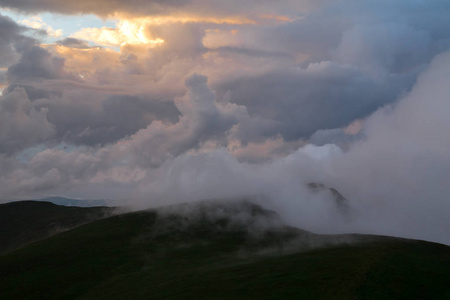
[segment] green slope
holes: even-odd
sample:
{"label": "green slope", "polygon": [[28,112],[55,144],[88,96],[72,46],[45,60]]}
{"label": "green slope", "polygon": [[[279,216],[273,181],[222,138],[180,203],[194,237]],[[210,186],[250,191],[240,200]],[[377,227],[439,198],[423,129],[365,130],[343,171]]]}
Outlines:
{"label": "green slope", "polygon": [[346,236],[320,236],[282,225],[275,215],[247,202],[231,203],[202,203],[195,206],[186,205],[158,210],[119,215],[93,222],[40,241],[0,257],[0,299],[448,299],[450,295],[450,248],[442,245],[424,242],[383,237],[350,235]]}
{"label": "green slope", "polygon": [[80,225],[109,216],[113,210],[112,208],[102,207],[92,207],[88,208],[60,206],[48,202],[34,201],[20,201],[3,204],[0,204],[0,254],[10,251],[28,244],[32,242]]}

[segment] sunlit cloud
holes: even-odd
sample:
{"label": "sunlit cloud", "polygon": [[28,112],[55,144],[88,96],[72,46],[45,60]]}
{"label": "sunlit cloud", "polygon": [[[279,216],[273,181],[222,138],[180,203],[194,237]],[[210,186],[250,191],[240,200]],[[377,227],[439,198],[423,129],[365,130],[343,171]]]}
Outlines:
{"label": "sunlit cloud", "polygon": [[359,119],[354,121],[345,128],[344,127],[344,132],[349,135],[356,135],[362,131],[364,125],[364,121]]}
{"label": "sunlit cloud", "polygon": [[[294,19],[283,15],[258,15],[250,17],[237,16],[221,17],[196,16],[192,15],[173,15],[154,17],[143,17],[130,19],[126,16],[116,13],[113,18],[117,20],[116,27],[91,27],[85,28],[71,35],[71,37],[82,39],[104,46],[118,46],[142,44],[154,46],[164,43],[163,39],[159,37],[155,37],[149,29],[153,26],[163,26],[169,24],[179,24],[196,23],[216,25],[252,25],[272,23],[282,23],[295,21]],[[235,28],[232,32],[236,32]]]}
{"label": "sunlit cloud", "polygon": [[[180,15],[167,15],[169,16],[153,17],[145,17],[130,19],[136,22],[147,25],[162,25],[174,23],[198,23],[221,24],[232,24],[237,25],[252,24],[256,24],[256,20],[249,18],[235,16],[237,17],[214,17],[202,16]],[[121,19],[124,18],[122,15],[116,13],[115,18]]]}
{"label": "sunlit cloud", "polygon": [[37,15],[30,18],[24,19],[20,21],[20,23],[28,27],[35,29],[44,30],[50,37],[57,38],[62,36],[63,34],[63,30],[61,29],[54,29],[49,25],[44,22],[41,16]]}
{"label": "sunlit cloud", "polygon": [[259,19],[264,20],[269,20],[282,23],[287,22],[292,22],[301,18],[299,17],[294,18],[292,17],[283,15],[265,14],[259,16]]}
{"label": "sunlit cloud", "polygon": [[164,43],[163,39],[156,37],[151,37],[145,23],[137,21],[130,21],[126,20],[117,22],[116,27],[114,28],[107,27],[97,28],[85,28],[73,34],[71,37],[85,40],[93,42],[96,44],[106,46],[123,46],[128,44],[132,45],[137,44],[143,44],[153,46]]}
{"label": "sunlit cloud", "polygon": [[129,44],[133,45],[136,44],[145,44],[151,46],[156,46],[165,42],[160,38],[150,38],[145,30],[145,26],[138,23],[127,21],[119,21],[116,28],[103,27],[101,28],[84,28],[80,31],[73,34],[72,37],[93,42],[99,45],[108,46],[123,46]]}
{"label": "sunlit cloud", "polygon": [[[52,53],[60,57],[65,57],[65,67],[78,75],[81,79],[85,79],[85,77],[89,77],[96,69],[108,67],[112,68],[116,67],[115,61],[119,61],[119,53],[111,49],[99,47],[79,48],[75,48],[57,44],[44,44],[43,47]],[[93,67],[93,61],[95,61],[95,67]]]}

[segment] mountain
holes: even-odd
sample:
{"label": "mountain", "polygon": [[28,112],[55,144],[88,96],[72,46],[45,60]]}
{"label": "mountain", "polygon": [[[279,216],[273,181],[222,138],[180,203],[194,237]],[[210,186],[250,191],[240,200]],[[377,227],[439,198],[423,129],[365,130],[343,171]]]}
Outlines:
{"label": "mountain", "polygon": [[0,256],[0,294],[3,299],[449,299],[450,293],[450,248],[439,244],[389,237],[358,235],[319,235],[284,225],[276,213],[246,201],[215,201],[176,205],[152,210],[116,215],[65,231]]}
{"label": "mountain", "polygon": [[67,198],[63,197],[50,197],[34,200],[28,200],[33,201],[50,202],[59,205],[65,206],[88,207],[105,206],[110,207],[114,207],[126,205],[126,202],[119,200],[115,200],[107,199],[109,200],[101,199],[87,199],[83,200]]}
{"label": "mountain", "polygon": [[330,187],[327,187],[325,184],[312,182],[307,184],[308,189],[313,192],[327,192],[331,194],[335,205],[338,210],[339,211],[344,214],[347,215],[349,214],[349,210],[348,201],[339,191],[334,188]]}
{"label": "mountain", "polygon": [[48,197],[50,198],[39,199],[38,201],[50,202],[58,205],[67,206],[85,207],[106,206],[110,206],[107,204],[109,204],[107,200],[83,200],[73,199],[62,197]]}
{"label": "mountain", "polygon": [[111,215],[114,209],[105,207],[97,207],[87,208],[62,206],[47,202],[37,201],[19,201],[4,204],[0,204],[0,254],[7,252],[26,245],[32,242],[55,234]]}

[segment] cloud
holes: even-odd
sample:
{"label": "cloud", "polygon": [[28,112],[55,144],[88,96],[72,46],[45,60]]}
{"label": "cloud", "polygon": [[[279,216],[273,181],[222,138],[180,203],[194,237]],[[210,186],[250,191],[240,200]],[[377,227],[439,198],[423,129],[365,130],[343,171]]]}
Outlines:
{"label": "cloud", "polygon": [[9,18],[2,15],[0,15],[0,28],[3,28],[0,32],[0,67],[7,67],[13,62],[17,61],[19,57],[18,51],[21,51],[22,48],[36,43],[37,42],[33,39],[25,36],[24,34],[27,30],[27,28],[23,26],[17,24]]}
{"label": "cloud", "polygon": [[[45,82],[31,85],[36,89],[52,93],[67,89],[77,89],[73,82],[83,82],[87,85],[79,88],[100,88],[107,93],[116,93],[118,89],[125,89],[119,93],[132,97],[136,94],[150,93],[149,99],[160,98],[164,92],[169,102],[182,94],[185,77],[194,73],[206,74],[219,102],[230,102],[246,107],[252,121],[240,120],[238,137],[244,146],[248,142],[262,142],[265,138],[276,139],[279,134],[287,141],[306,139],[318,130],[331,130],[345,126],[357,119],[366,117],[382,105],[395,101],[400,94],[410,89],[417,75],[426,65],[434,54],[446,47],[444,31],[426,14],[422,23],[408,16],[393,23],[391,16],[401,15],[401,9],[408,7],[414,15],[421,16],[421,9],[406,5],[390,5],[392,12],[389,18],[382,15],[382,9],[373,3],[357,6],[352,0],[338,5],[316,5],[302,17],[281,23],[273,23],[262,26],[253,25],[170,22],[166,23],[150,22],[148,18],[123,19],[115,29],[104,28],[95,30],[114,33],[115,45],[122,45],[119,53],[106,49],[78,47],[46,46],[45,51],[38,48],[28,52],[33,58],[22,55],[22,62],[9,70],[11,80],[16,81],[34,72],[37,79],[54,80],[52,84]],[[95,144],[94,139],[105,134],[93,134],[97,125],[88,123],[76,130],[76,136],[90,125],[87,135],[93,138],[68,139],[80,143]],[[256,6],[262,10],[283,11],[295,5],[288,1],[275,7],[267,3]],[[215,49],[204,45],[215,45],[209,37],[216,32],[225,34],[224,43]],[[123,130],[123,134],[133,134],[147,124],[140,123]],[[371,14],[375,21],[370,24],[359,18],[359,14]],[[218,11],[234,11],[231,3],[217,6]],[[438,12],[438,7],[431,5],[422,8],[428,13]],[[156,38],[164,40],[157,48],[147,42]],[[57,84],[56,79],[67,78],[69,82]],[[83,97],[91,97],[84,92],[78,92]],[[408,43],[396,43],[401,38]],[[67,127],[61,126],[60,132],[66,131]],[[53,120],[58,118],[49,110]],[[31,87],[26,87],[32,98]],[[25,72],[14,77],[21,69]],[[49,5],[60,5],[56,3],[45,2]],[[92,41],[102,42],[93,36]],[[80,3],[68,5],[84,6]],[[333,14],[337,6],[339,13]],[[110,142],[116,138],[105,138]],[[109,131],[109,124],[103,127]]]}
{"label": "cloud", "polygon": [[65,39],[58,41],[57,44],[68,47],[73,48],[81,49],[85,49],[90,48],[88,44],[85,41],[73,38],[65,38]]}
{"label": "cloud", "polygon": [[198,0],[173,0],[167,1],[157,0],[147,1],[143,2],[139,0],[124,1],[115,1],[97,0],[91,1],[83,0],[75,2],[62,2],[54,0],[21,1],[3,0],[0,3],[1,6],[27,12],[35,12],[48,11],[66,14],[95,14],[103,16],[113,15],[117,13],[139,16],[161,16],[174,14],[216,17],[235,15],[250,15],[259,13],[266,17],[271,15],[276,8],[280,6],[279,11],[287,13],[291,10],[295,10],[301,12],[307,11],[327,1],[299,1],[285,0],[281,1],[276,5],[269,1],[261,1],[253,0],[249,1],[243,6],[241,2],[234,0],[225,2],[213,0],[214,1]]}
{"label": "cloud", "polygon": [[199,199],[247,198],[253,201],[262,201],[264,206],[274,209],[282,215],[290,224],[318,232],[342,232],[345,217],[336,209],[335,202],[331,194],[323,193],[313,193],[307,189],[307,183],[320,179],[320,166],[326,166],[324,159],[341,153],[338,147],[321,147],[307,146],[287,156],[273,161],[260,164],[249,164],[245,162],[240,162],[224,149],[210,152],[183,154],[171,160],[166,161],[158,171],[157,176],[148,175],[144,183],[134,192],[134,205],[139,208],[191,201],[195,201]]}
{"label": "cloud", "polygon": [[26,92],[23,88],[16,88],[10,93],[0,97],[0,154],[4,153],[9,154],[49,140],[54,134],[54,128],[48,121],[47,116],[48,110],[38,108],[30,101]]}
{"label": "cloud", "polygon": [[168,158],[179,155],[191,149],[196,149],[209,140],[221,139],[226,132],[235,124],[239,123],[239,118],[246,117],[246,112],[244,108],[233,104],[221,105],[215,102],[215,96],[213,92],[207,85],[207,77],[195,74],[186,79],[186,86],[188,90],[185,96],[174,101],[181,114],[179,121],[175,124],[167,125],[159,121],[154,122],[144,129],[138,131],[133,137],[132,135],[122,151],[134,153],[133,157],[138,159],[140,165],[149,166],[158,166]]}
{"label": "cloud", "polygon": [[[108,96],[95,91],[75,91],[63,93],[61,96],[53,96],[36,101],[37,106],[48,110],[48,120],[55,126],[56,132],[56,138],[69,144],[94,146],[117,142],[119,140],[135,133],[154,121],[158,120],[166,122],[177,122],[179,112],[172,102],[160,101],[142,96],[116,95]],[[82,98],[87,100],[77,100]]]}
{"label": "cloud", "polygon": [[144,44],[155,47],[164,42],[164,40],[160,38],[151,38],[146,30],[147,25],[145,21],[133,21],[126,20],[122,21],[119,21],[116,28],[110,28],[106,27],[100,28],[84,28],[79,31],[72,34],[72,38],[74,38],[96,42],[96,44],[108,46],[122,46],[128,44]]}
{"label": "cloud", "polygon": [[334,162],[333,179],[340,190],[352,193],[359,210],[363,216],[362,227],[368,228],[378,233],[385,231],[398,235],[423,238],[448,243],[448,213],[450,206],[448,196],[450,192],[448,177],[450,170],[449,158],[450,136],[446,129],[450,124],[448,103],[449,87],[445,82],[450,78],[450,51],[438,56],[433,60],[429,69],[421,75],[412,91],[393,107],[388,107],[378,111],[366,121],[366,138],[354,146],[338,161]]}
{"label": "cloud", "polygon": [[341,42],[334,52],[334,60],[341,63],[356,66],[367,73],[377,76],[381,76],[385,73],[403,73],[419,67],[430,59],[431,38],[428,32],[421,30],[416,30],[404,24],[387,23],[372,25],[360,25],[352,28],[344,32]]}
{"label": "cloud", "polygon": [[336,128],[334,129],[326,129],[317,131],[310,137],[308,141],[314,145],[321,146],[329,144],[333,144],[337,145],[345,150],[350,145],[356,141],[361,138],[361,135],[351,135],[346,133],[344,129],[340,128]]}
{"label": "cloud", "polygon": [[[6,74],[9,85],[5,90],[5,94],[12,93],[18,87],[25,90],[27,97],[32,102],[34,109],[45,111],[46,119],[52,124],[55,133],[53,137],[54,142],[63,141],[70,144],[79,144],[92,146],[108,144],[135,133],[155,120],[174,122],[178,119],[179,112],[167,94],[168,100],[158,95],[143,95],[132,90],[125,90],[118,92],[116,88],[103,87],[105,82],[110,81],[107,69],[92,74],[95,80],[88,84],[79,73],[84,74],[83,69],[78,70],[69,65],[71,71],[67,71],[65,58],[51,53],[52,49],[47,50],[39,46],[30,46],[22,50],[20,58],[17,63],[9,67]],[[76,48],[68,51],[91,51],[91,48]],[[94,57],[90,59],[96,60],[96,53],[102,49],[92,48]],[[78,40],[64,40],[64,44],[78,42]],[[72,49],[65,46],[56,46],[66,49]],[[89,57],[93,53],[82,53]],[[78,56],[70,58],[80,61]],[[119,81],[125,74],[114,80]],[[101,68],[101,63],[95,66]],[[70,63],[77,63],[71,59]],[[91,62],[86,61],[86,65]],[[118,58],[117,54],[114,58]]]}
{"label": "cloud", "polygon": [[29,49],[26,49],[22,54],[18,63],[8,68],[8,82],[18,82],[45,79],[56,79],[65,76],[63,68],[64,66],[64,58],[54,57],[46,50],[38,46],[34,46]]}
{"label": "cloud", "polygon": [[44,22],[40,16],[34,16],[30,18],[20,21],[21,24],[23,24],[28,27],[39,30],[44,30],[49,36],[57,38],[58,37],[62,36],[64,30],[60,29],[55,30],[49,25]]}
{"label": "cloud", "polygon": [[227,94],[231,102],[246,106],[251,116],[257,116],[280,123],[278,133],[288,140],[307,138],[316,131],[320,129],[331,129],[348,125],[354,120],[365,117],[384,104],[395,101],[399,93],[411,86],[413,81],[412,76],[402,76],[390,75],[381,84],[374,81],[356,68],[327,61],[319,63],[311,63],[305,68],[293,68],[286,70],[275,71],[255,76],[243,76],[224,83],[217,87],[218,93],[222,95]]}
{"label": "cloud", "polygon": [[[450,158],[448,153],[450,137],[446,129],[450,124],[448,105],[449,86],[445,83],[450,77],[450,51],[435,58],[428,70],[421,75],[411,92],[400,100],[397,105],[384,107],[365,121],[365,137],[345,152],[331,144],[318,147],[308,145],[285,157],[260,164],[251,164],[240,162],[224,149],[205,153],[186,153],[164,163],[155,177],[149,175],[137,193],[140,207],[208,198],[231,198],[246,195],[267,195],[271,201],[263,200],[264,204],[275,209],[292,224],[320,232],[364,232],[401,236],[450,243],[448,236],[449,186]],[[322,182],[339,190],[347,199],[351,209],[350,220],[339,213],[329,195],[312,193],[306,189],[307,182]]]}

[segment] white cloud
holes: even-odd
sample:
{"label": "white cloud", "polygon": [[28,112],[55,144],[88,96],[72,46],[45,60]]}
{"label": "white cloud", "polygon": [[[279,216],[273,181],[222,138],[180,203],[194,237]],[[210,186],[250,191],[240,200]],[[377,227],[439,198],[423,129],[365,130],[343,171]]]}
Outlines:
{"label": "white cloud", "polygon": [[43,30],[51,37],[56,38],[60,37],[64,34],[62,29],[54,29],[48,24],[47,24],[43,21],[41,16],[37,15],[35,15],[30,18],[24,19],[20,21],[20,23],[30,28]]}

